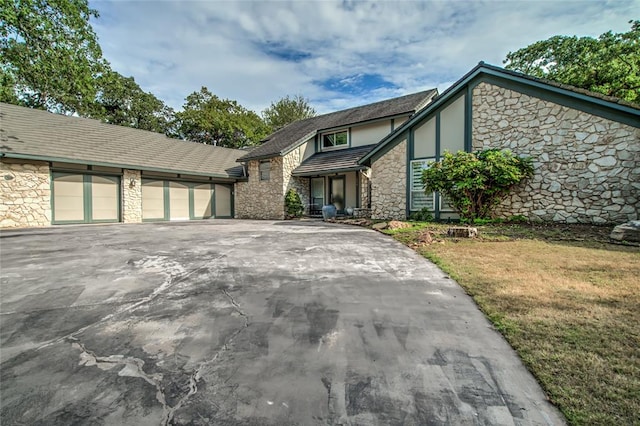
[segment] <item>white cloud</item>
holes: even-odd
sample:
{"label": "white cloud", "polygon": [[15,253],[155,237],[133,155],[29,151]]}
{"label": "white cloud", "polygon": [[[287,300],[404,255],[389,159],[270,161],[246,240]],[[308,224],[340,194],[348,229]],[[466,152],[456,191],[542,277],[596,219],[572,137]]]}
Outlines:
{"label": "white cloud", "polygon": [[[92,2],[91,6],[99,10],[102,16],[93,23],[106,57],[118,72],[134,76],[143,89],[150,91],[173,107],[179,108],[188,94],[205,85],[218,96],[233,99],[258,112],[286,94],[303,94],[322,113],[435,87],[442,91],[481,60],[500,66],[507,52],[556,34],[596,36],[606,31],[622,32],[630,29],[628,22],[640,8],[640,0],[606,2],[585,0],[581,1],[450,1],[346,2],[324,1],[162,1]],[[383,86],[352,93],[334,90],[321,82],[349,80],[359,85],[363,81],[387,81]],[[355,76],[378,76],[368,80]]]}

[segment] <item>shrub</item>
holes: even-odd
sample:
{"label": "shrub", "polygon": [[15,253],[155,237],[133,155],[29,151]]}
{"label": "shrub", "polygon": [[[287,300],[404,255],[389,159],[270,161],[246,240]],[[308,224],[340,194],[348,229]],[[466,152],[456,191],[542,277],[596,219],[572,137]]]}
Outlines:
{"label": "shrub", "polygon": [[295,189],[289,189],[285,196],[285,208],[286,214],[288,218],[294,218],[301,217],[303,213],[304,209],[303,205],[299,196]]}
{"label": "shrub", "polygon": [[410,214],[409,219],[410,220],[412,221],[429,222],[433,221],[433,216],[431,212],[428,208],[424,207],[419,211]]}
{"label": "shrub", "polygon": [[478,219],[488,219],[492,217],[494,209],[504,200],[514,186],[533,175],[532,159],[515,156],[510,150],[487,149],[476,153],[471,153],[459,151],[455,155],[445,151],[442,161],[435,163],[429,168],[423,171],[422,180],[427,193],[437,191],[446,196],[453,206],[459,211],[462,218],[471,221]]}

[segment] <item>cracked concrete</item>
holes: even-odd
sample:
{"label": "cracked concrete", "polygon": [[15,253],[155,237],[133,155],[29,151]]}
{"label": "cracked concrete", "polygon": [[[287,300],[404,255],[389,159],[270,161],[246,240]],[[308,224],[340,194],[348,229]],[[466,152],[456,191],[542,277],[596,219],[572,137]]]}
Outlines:
{"label": "cracked concrete", "polygon": [[547,402],[537,383],[457,284],[429,262],[389,238],[369,230],[319,222],[282,222],[217,220],[203,222],[66,227],[4,231],[0,235],[1,265],[0,334],[0,424],[124,424],[128,425],[217,424],[249,424],[272,425],[305,424],[429,425],[461,424],[542,425],[563,424],[562,416]]}

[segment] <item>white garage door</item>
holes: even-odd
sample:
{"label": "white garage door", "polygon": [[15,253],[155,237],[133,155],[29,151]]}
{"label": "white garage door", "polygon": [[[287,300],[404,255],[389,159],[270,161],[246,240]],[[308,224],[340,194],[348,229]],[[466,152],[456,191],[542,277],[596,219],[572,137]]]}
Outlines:
{"label": "white garage door", "polygon": [[169,182],[169,196],[170,220],[190,220],[189,194],[189,187],[187,184],[178,182]]}
{"label": "white garage door", "polygon": [[198,184],[193,187],[193,198],[194,210],[193,214],[195,218],[210,218],[212,215],[212,184]]}
{"label": "white garage door", "polygon": [[53,223],[83,223],[106,222],[119,222],[120,210],[120,179],[116,176],[105,176],[81,174],[53,173]]}
{"label": "white garage door", "polygon": [[227,185],[217,184],[215,186],[215,217],[225,217],[229,218],[232,217],[232,201],[231,196],[232,194],[231,187]]}
{"label": "white garage door", "polygon": [[186,220],[203,219],[215,217],[232,217],[232,193],[231,186],[227,185],[208,183],[145,179],[142,183],[142,200],[143,220]]}
{"label": "white garage door", "polygon": [[143,220],[161,220],[165,218],[164,184],[164,181],[157,181],[143,180],[142,185],[142,216]]}

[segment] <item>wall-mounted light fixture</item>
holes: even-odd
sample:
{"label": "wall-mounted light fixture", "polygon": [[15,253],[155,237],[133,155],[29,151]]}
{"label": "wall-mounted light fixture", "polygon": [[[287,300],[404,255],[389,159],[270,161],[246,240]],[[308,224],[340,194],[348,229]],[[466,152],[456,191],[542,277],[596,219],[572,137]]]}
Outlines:
{"label": "wall-mounted light fixture", "polygon": [[136,183],[136,178],[130,178],[129,183],[129,185],[131,188],[135,187]]}

